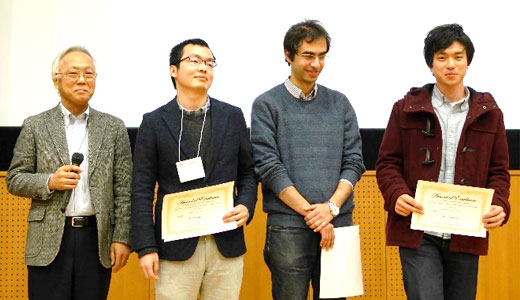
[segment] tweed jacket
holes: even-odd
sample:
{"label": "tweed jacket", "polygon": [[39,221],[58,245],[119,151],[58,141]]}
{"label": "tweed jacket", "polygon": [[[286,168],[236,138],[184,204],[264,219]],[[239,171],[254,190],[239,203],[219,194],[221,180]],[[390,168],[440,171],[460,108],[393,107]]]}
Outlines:
{"label": "tweed jacket", "polygon": [[[211,113],[211,134],[207,154],[210,158],[208,164],[204,166],[206,176],[204,178],[181,183],[177,172],[176,163],[179,157],[178,151],[181,115],[176,99],[150,113],[145,114],[137,135],[134,153],[134,162],[132,192],[132,249],[139,252],[144,249],[158,249],[159,258],[174,261],[182,261],[192,256],[197,245],[198,237],[169,242],[164,242],[161,232],[163,195],[234,181],[236,190],[233,205],[244,204],[249,212],[249,220],[253,217],[257,196],[257,181],[254,174],[251,144],[242,112],[239,108],[211,98],[211,105],[208,113]],[[214,239],[221,254],[226,257],[236,257],[245,253],[246,248],[242,226],[233,230],[214,234]],[[180,138],[181,160],[197,156],[197,145],[193,145],[187,138]],[[154,214],[154,193],[157,182],[158,188]]]}
{"label": "tweed jacket", "polygon": [[[424,232],[410,229],[411,215],[404,217],[395,213],[395,205],[398,197],[403,194],[414,196],[418,179],[437,182],[440,170],[443,144],[441,128],[431,102],[433,84],[418,88],[413,88],[404,98],[395,103],[379,151],[379,156],[376,166],[376,177],[385,202],[384,207],[388,212],[386,232],[387,245],[419,248]],[[471,94],[468,113],[462,131],[456,153],[454,184],[495,189],[491,204],[503,207],[506,216],[505,225],[512,209],[508,201],[510,184],[508,147],[502,113],[490,93],[481,93],[469,88]],[[488,238],[482,238],[458,235],[451,235],[450,251],[484,255],[488,253]]]}
{"label": "tweed jacket", "polygon": [[[24,122],[13,152],[13,158],[7,176],[7,185],[9,192],[15,195],[32,198],[32,204],[29,212],[25,259],[27,265],[36,266],[47,266],[54,260],[59,250],[65,223],[65,208],[70,198],[71,190],[48,192],[47,179],[60,167],[71,163],[67,143],[62,112],[59,105],[49,110],[28,118]],[[130,193],[132,160],[129,139],[123,121],[115,117],[90,108],[88,123],[88,173],[90,194],[96,214],[98,234],[98,244],[100,263],[107,268],[111,268],[109,250],[112,242],[121,242],[130,245]]]}

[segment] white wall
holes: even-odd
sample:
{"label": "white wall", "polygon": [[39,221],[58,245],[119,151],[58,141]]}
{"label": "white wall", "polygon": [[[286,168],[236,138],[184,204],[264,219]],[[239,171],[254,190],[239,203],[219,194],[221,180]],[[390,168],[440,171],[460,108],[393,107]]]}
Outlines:
{"label": "white wall", "polygon": [[11,68],[10,65],[11,33],[12,32],[11,25],[11,0],[7,1],[0,1],[0,125],[7,125],[10,104],[9,97],[9,72]]}
{"label": "white wall", "polygon": [[284,62],[282,41],[289,26],[306,18],[320,19],[332,38],[331,52],[318,82],[346,94],[354,105],[361,128],[384,128],[393,103],[405,94],[410,87],[434,81],[422,55],[423,41],[428,31],[436,25],[455,22],[462,24],[476,46],[475,57],[464,82],[479,91],[491,91],[505,113],[506,127],[520,129],[520,118],[516,117],[519,97],[513,88],[518,81],[520,42],[518,35],[520,23],[514,1],[446,1],[382,1],[281,1],[194,1],[0,0],[0,126],[20,126],[24,118],[53,106],[59,101],[50,78],[50,66],[55,54],[68,46],[78,44],[86,46],[96,58],[98,73],[97,90],[91,102],[92,106],[120,117],[130,126],[139,126],[143,113],[150,111],[172,99],[175,94],[168,72],[168,54],[173,45],[187,38],[200,37],[208,42],[218,60],[211,96],[241,107],[248,121],[252,102],[259,94],[284,80],[289,74],[289,68]]}

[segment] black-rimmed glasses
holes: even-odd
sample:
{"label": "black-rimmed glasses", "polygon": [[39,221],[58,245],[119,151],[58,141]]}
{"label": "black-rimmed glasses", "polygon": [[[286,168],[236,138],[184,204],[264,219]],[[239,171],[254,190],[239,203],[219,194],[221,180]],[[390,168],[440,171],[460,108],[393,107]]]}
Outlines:
{"label": "black-rimmed glasses", "polygon": [[181,59],[179,62],[181,62],[185,60],[187,60],[187,62],[195,66],[203,64],[207,66],[208,67],[212,68],[216,67],[217,63],[215,62],[213,58],[204,59],[201,57],[197,55],[190,55],[186,57]]}

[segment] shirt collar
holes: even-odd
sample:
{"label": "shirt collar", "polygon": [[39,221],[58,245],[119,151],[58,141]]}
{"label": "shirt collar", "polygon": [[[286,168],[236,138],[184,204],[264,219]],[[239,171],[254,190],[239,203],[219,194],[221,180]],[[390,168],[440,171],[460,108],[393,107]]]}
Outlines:
{"label": "shirt collar", "polygon": [[65,125],[65,127],[68,127],[71,123],[72,121],[77,120],[88,120],[89,112],[90,108],[88,105],[87,108],[83,113],[76,117],[60,102],[60,108],[64,117]]}
{"label": "shirt collar", "polygon": [[185,108],[179,103],[178,99],[176,99],[177,105],[178,103],[179,110],[183,110],[187,115],[198,115],[204,113],[206,113],[209,109],[211,105],[210,97],[208,95],[207,99],[206,104],[203,106],[199,108],[194,110],[190,110]]}
{"label": "shirt collar", "polygon": [[461,99],[453,103],[450,102],[442,93],[436,84],[433,89],[432,98],[432,104],[436,107],[440,107],[444,105],[449,105],[453,107],[460,105],[461,112],[462,111],[467,111],[469,108],[469,104],[470,92],[468,88],[464,87],[465,92],[465,96]]}
{"label": "shirt collar", "polygon": [[284,84],[286,88],[292,96],[296,98],[301,100],[308,101],[312,100],[316,97],[318,88],[318,85],[315,83],[313,88],[309,94],[310,95],[305,95],[301,89],[297,87],[294,83],[290,81],[290,76],[284,83]]}

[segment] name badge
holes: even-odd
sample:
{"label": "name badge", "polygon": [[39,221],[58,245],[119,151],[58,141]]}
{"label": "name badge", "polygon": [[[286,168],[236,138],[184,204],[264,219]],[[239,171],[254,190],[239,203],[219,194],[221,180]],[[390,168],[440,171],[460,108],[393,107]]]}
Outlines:
{"label": "name badge", "polygon": [[178,173],[180,182],[182,183],[205,177],[204,167],[200,156],[190,159],[181,161],[176,163]]}

